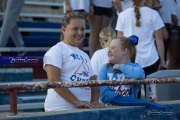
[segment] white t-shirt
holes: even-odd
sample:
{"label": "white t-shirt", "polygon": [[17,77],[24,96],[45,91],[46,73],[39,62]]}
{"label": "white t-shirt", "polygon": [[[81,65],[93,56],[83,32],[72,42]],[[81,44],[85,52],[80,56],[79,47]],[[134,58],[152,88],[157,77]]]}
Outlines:
{"label": "white t-shirt", "polygon": [[125,37],[130,37],[128,36],[134,35],[138,36],[139,40],[138,44],[136,47],[137,49],[136,62],[140,64],[143,68],[151,65],[155,63],[158,59],[159,58],[157,50],[155,44],[154,32],[164,26],[164,24],[159,14],[154,10],[148,7],[140,7],[140,15],[141,13],[140,21],[141,25],[142,26],[138,27],[135,26],[136,20],[134,13],[134,8],[129,8],[119,14],[117,23],[116,28],[117,31],[121,31]]}
{"label": "white t-shirt", "polygon": [[108,58],[109,60],[107,53],[108,55],[108,48],[103,48],[105,49],[98,50],[94,53],[91,59],[91,63],[92,67],[93,70],[95,75],[99,75],[98,74],[103,64],[108,63]]}
{"label": "white t-shirt", "polygon": [[132,7],[133,5],[132,0],[124,0],[122,1],[121,2],[122,9],[123,11],[126,10],[128,8]]}
{"label": "white t-shirt", "polygon": [[113,6],[112,1],[113,0],[93,0],[93,4],[98,7],[111,8]]}
{"label": "white t-shirt", "polygon": [[[90,0],[69,0],[69,3],[73,11],[74,10],[85,10],[85,12],[89,13],[90,5]],[[64,1],[64,13],[66,13],[66,6]]]}
{"label": "white t-shirt", "polygon": [[[60,42],[55,45],[49,50],[48,50],[44,56],[44,62],[43,67],[45,70],[45,65],[48,64],[50,64],[57,67],[61,69],[61,76],[59,76],[61,80],[66,82],[83,81],[87,81],[91,78],[90,77],[94,75],[91,65],[89,57],[85,52],[81,51],[78,47],[74,47],[66,44],[64,42]],[[70,103],[65,100],[53,89],[48,89],[47,95],[44,106],[45,107],[45,111],[55,111],[72,109],[77,108],[72,104]],[[76,96],[78,100],[82,101],[86,101],[90,102],[91,98],[91,91],[90,87],[79,87],[77,88],[69,88],[70,91]]]}
{"label": "white t-shirt", "polygon": [[178,25],[179,27],[180,25],[180,0],[176,0],[177,2],[176,4],[174,0],[172,0],[171,8],[171,12],[174,16],[175,14],[179,20]]}
{"label": "white t-shirt", "polygon": [[160,3],[162,7],[161,7],[159,11],[161,15],[162,19],[164,23],[170,23],[171,24],[172,23],[171,14],[171,0],[160,0]]}

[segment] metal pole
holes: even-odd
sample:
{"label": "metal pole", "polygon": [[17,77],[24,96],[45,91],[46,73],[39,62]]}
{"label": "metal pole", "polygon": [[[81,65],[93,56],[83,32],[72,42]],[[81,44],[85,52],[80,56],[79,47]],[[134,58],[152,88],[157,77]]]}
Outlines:
{"label": "metal pole", "polygon": [[10,116],[13,116],[17,114],[17,91],[14,89],[15,90],[11,90],[10,93]]}

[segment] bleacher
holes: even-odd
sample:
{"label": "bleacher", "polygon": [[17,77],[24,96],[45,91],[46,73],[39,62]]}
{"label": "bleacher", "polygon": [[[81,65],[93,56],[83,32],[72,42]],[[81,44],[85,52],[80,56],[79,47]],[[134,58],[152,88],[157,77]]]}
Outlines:
{"label": "bleacher", "polygon": [[[28,52],[24,56],[34,56],[39,58],[37,59],[42,59],[46,51],[51,47],[60,41],[61,30],[60,29],[63,16],[63,0],[26,0],[23,8],[20,14],[19,19],[17,23],[22,35],[23,39],[25,43],[25,47],[19,48],[21,47],[15,47],[13,42],[10,37],[6,47],[0,48],[0,52],[4,52],[11,53],[7,55],[17,56],[17,52],[24,51]],[[28,82],[47,81],[46,73],[42,68],[42,64],[22,64],[10,65],[0,64],[0,66],[3,70],[7,70],[11,68],[14,68],[15,72],[22,68],[24,69],[28,69],[32,68],[32,79],[27,79],[27,77],[21,77],[25,73],[7,72],[6,73],[0,72],[0,83],[9,82],[13,83],[16,82]],[[46,93],[47,90],[18,90],[17,93],[18,110],[25,111],[42,111],[43,103],[45,99]],[[9,97],[9,92],[0,92],[0,111],[8,111],[10,102]],[[86,24],[87,32],[85,40],[83,50],[88,53],[88,39],[90,31],[88,26],[90,25]],[[0,12],[0,18],[5,14],[2,12]],[[2,25],[2,20],[0,20],[0,28]],[[8,79],[5,78],[8,76]]]}

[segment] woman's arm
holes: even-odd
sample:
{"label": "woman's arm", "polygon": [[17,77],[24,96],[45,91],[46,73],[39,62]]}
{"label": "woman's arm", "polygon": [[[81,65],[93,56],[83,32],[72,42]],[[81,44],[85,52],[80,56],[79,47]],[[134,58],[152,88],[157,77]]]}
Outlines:
{"label": "woman's arm", "polygon": [[115,8],[118,12],[118,13],[122,12],[122,9],[120,0],[113,0],[113,4]]}
{"label": "woman's arm", "polygon": [[93,6],[93,0],[89,0],[90,2],[90,13],[88,14],[93,15],[94,13],[94,6],[93,8],[94,4]]}
{"label": "woman's arm", "polygon": [[160,58],[160,66],[166,67],[165,66],[165,62],[164,58],[165,60],[164,55],[164,45],[162,35],[162,31],[163,30],[159,29],[155,31],[155,36],[157,48]]}
{"label": "woman's arm", "polygon": [[[84,101],[80,101],[72,94],[68,88],[54,88],[55,91],[63,98],[67,101],[73,104],[77,107],[80,108],[86,106],[90,108],[94,108],[95,106],[88,102]],[[59,68],[52,65],[46,64],[46,71],[49,83],[50,82],[62,82],[62,80],[60,78],[61,73],[61,69],[59,69]]]}
{"label": "woman's arm", "polygon": [[140,79],[145,78],[145,74],[143,69],[140,65],[136,64],[134,64],[134,66],[126,64],[115,64],[113,67],[114,70],[118,70],[122,72],[130,78],[133,79]]}
{"label": "woman's arm", "polygon": [[178,21],[179,21],[176,15],[172,14],[171,15],[173,24],[177,27],[178,25]]}

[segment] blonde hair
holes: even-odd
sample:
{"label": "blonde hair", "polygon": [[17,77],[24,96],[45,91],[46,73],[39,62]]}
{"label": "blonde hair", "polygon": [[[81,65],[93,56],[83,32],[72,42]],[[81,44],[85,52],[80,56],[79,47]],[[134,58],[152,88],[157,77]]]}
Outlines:
{"label": "blonde hair", "polygon": [[116,36],[116,34],[114,30],[110,27],[107,27],[103,28],[100,32],[99,36],[101,40],[102,40],[107,44],[105,45],[107,48],[112,40],[112,38]]}
{"label": "blonde hair", "polygon": [[[66,13],[64,17],[63,18],[62,22],[62,26],[67,27],[65,26],[69,25],[71,20],[74,19],[81,19],[85,21],[83,22],[86,22],[83,16],[76,12],[69,12],[71,13]],[[61,31],[61,41],[63,41],[64,37],[63,33]]]}
{"label": "blonde hair", "polygon": [[138,27],[142,26],[141,25],[140,20],[139,20],[141,16],[139,9],[139,4],[140,4],[142,0],[133,0],[134,11],[136,19],[136,24],[134,24]]}

